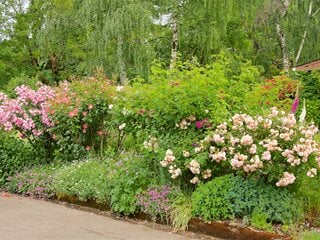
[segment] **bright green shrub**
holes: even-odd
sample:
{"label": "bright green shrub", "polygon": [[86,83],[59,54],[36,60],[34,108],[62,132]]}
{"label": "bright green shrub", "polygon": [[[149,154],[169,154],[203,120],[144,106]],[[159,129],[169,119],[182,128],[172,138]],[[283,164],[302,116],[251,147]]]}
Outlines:
{"label": "bright green shrub", "polygon": [[259,79],[259,74],[258,70],[247,62],[239,61],[238,66],[233,69],[232,61],[223,55],[219,55],[214,63],[206,66],[201,66],[196,62],[188,62],[182,63],[174,70],[170,70],[154,66],[150,78],[151,84],[136,84],[131,88],[127,89],[124,96],[119,103],[121,109],[125,108],[125,114],[126,122],[131,124],[134,129],[144,129],[152,131],[171,133],[187,129],[196,129],[195,121],[203,120],[209,118],[214,123],[221,121],[231,114],[230,113],[242,109],[245,94],[250,91]]}
{"label": "bright green shrub", "polygon": [[72,164],[61,169],[56,175],[54,183],[54,188],[57,194],[62,193],[70,196],[74,196],[78,197],[81,201],[91,200],[95,200],[99,202],[108,202],[108,195],[109,191],[107,179],[106,174],[106,169],[105,165],[99,162],[94,160],[82,162],[76,162]]}
{"label": "bright green shrub", "polygon": [[29,143],[25,140],[18,139],[18,138],[10,133],[4,133],[0,131],[0,186],[5,183],[7,177],[12,176],[16,172],[20,171],[25,168],[39,163],[41,161],[37,158],[33,149]]}

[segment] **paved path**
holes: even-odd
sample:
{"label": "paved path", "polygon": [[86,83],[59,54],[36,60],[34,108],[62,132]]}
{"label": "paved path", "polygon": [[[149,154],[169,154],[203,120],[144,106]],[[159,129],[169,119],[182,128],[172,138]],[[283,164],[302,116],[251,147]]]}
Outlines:
{"label": "paved path", "polygon": [[0,240],[45,240],[99,240],[103,239],[114,240],[172,240],[195,239],[200,238],[189,237],[169,232],[159,230],[146,226],[95,214],[88,212],[70,208],[65,206],[40,200],[14,196],[4,194],[0,195]]}

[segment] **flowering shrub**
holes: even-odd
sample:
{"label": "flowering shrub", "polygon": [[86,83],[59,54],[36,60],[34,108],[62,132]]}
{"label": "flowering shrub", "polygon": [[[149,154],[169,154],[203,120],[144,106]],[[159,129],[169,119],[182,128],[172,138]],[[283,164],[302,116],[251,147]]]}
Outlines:
{"label": "flowering shrub", "polygon": [[39,147],[38,142],[40,144],[47,156],[47,158],[51,158],[52,148],[51,144],[52,140],[48,130],[54,125],[52,120],[49,115],[49,109],[47,101],[54,98],[55,92],[50,86],[41,85],[38,90],[34,90],[27,86],[22,85],[22,86],[16,88],[15,90],[17,97],[15,98],[9,98],[4,94],[0,92],[0,128],[6,131],[15,130],[19,132],[21,138],[27,138],[34,148]]}
{"label": "flowering shrub", "polygon": [[[111,83],[105,79],[99,79],[93,77],[81,80],[75,80],[70,83],[66,82],[62,82],[56,91],[56,97],[50,101],[51,116],[57,123],[52,131],[58,144],[58,148],[56,152],[56,157],[70,159],[72,160],[81,156],[85,155],[85,151],[93,150],[97,153],[102,153],[105,145],[110,134],[112,123],[110,120],[110,112],[112,112],[114,98],[116,92],[115,87],[111,86]],[[126,127],[123,124],[121,128]]]}
{"label": "flowering shrub", "polygon": [[43,133],[48,127],[52,127],[53,123],[48,114],[48,109],[47,100],[54,98],[55,94],[53,89],[47,86],[43,85],[37,90],[34,90],[29,87],[23,85],[15,89],[17,97],[13,99],[8,98],[4,93],[0,93],[0,125],[4,130],[9,131],[14,129],[18,131],[22,134],[22,137],[29,137],[33,136],[37,137],[43,134]]}
{"label": "flowering shrub", "polygon": [[[195,184],[199,182],[201,178],[206,179],[211,176],[211,172],[218,166],[223,164],[225,168],[239,172],[246,176],[249,175],[257,175],[265,178],[270,182],[274,182],[278,186],[286,186],[294,183],[296,178],[296,174],[303,171],[310,177],[314,177],[317,173],[320,161],[320,151],[319,144],[314,140],[314,136],[319,129],[313,124],[307,126],[298,124],[293,114],[287,114],[280,112],[274,107],[266,117],[259,116],[254,117],[244,114],[237,114],[232,117],[230,126],[225,122],[217,126],[215,130],[209,133],[194,150],[195,154],[186,166],[194,176],[190,181]],[[170,172],[172,168],[179,169],[174,162],[175,158],[171,150],[168,150],[164,160],[160,163],[164,167],[168,167]]]}
{"label": "flowering shrub", "polygon": [[137,197],[137,202],[136,204],[141,208],[142,212],[143,212],[151,216],[154,221],[156,221],[158,217],[159,219],[163,221],[167,221],[168,216],[168,212],[170,209],[170,203],[169,205],[170,198],[170,194],[172,190],[170,186],[166,185],[163,185],[165,186],[148,188],[145,192],[140,193]]}

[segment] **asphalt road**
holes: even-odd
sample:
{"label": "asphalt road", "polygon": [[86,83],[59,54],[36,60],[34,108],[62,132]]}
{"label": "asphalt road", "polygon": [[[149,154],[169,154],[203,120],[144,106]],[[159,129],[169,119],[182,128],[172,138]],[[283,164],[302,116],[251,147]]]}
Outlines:
{"label": "asphalt road", "polygon": [[116,219],[81,210],[69,208],[65,206],[41,200],[37,200],[28,198],[15,196],[2,193],[0,196],[0,239],[3,240],[85,240],[99,240],[103,239],[114,240],[173,240],[196,239],[203,239],[193,236],[189,236],[177,234],[172,232],[155,229],[149,226]]}

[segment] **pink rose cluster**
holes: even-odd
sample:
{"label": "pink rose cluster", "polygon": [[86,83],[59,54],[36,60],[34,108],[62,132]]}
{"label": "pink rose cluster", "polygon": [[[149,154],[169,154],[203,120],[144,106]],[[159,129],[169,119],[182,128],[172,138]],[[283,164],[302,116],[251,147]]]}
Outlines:
{"label": "pink rose cluster", "polygon": [[[288,114],[273,107],[266,116],[252,116],[245,114],[237,114],[232,117],[229,124],[225,122],[219,125],[202,140],[197,146],[195,150],[195,154],[202,154],[208,151],[208,159],[204,166],[207,170],[209,165],[213,169],[215,165],[226,161],[232,169],[236,171],[241,171],[247,174],[258,174],[262,175],[269,174],[277,174],[278,171],[271,171],[281,168],[282,175],[275,175],[279,180],[274,183],[278,186],[286,186],[294,183],[296,179],[295,174],[301,165],[305,165],[310,170],[305,174],[310,177],[315,177],[320,166],[320,148],[319,143],[315,141],[314,136],[319,130],[314,124],[304,125],[296,121],[294,114]],[[194,159],[188,166],[191,173],[197,175],[201,174],[201,170],[202,166],[196,164]]]}
{"label": "pink rose cluster", "polygon": [[21,85],[23,86],[18,87],[15,89],[17,97],[12,99],[7,97],[4,93],[0,93],[0,128],[4,129],[5,131],[9,131],[14,129],[17,130],[23,134],[26,134],[30,133],[35,136],[40,136],[43,132],[44,128],[52,127],[53,123],[49,116],[49,107],[46,101],[53,99],[55,95],[55,91],[50,87],[44,85],[40,86],[38,90],[34,90],[27,86]]}

